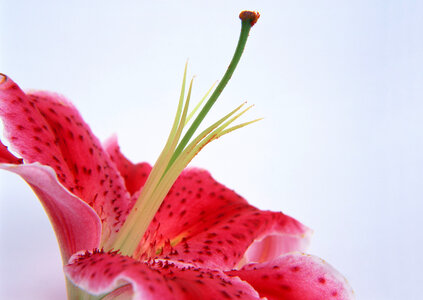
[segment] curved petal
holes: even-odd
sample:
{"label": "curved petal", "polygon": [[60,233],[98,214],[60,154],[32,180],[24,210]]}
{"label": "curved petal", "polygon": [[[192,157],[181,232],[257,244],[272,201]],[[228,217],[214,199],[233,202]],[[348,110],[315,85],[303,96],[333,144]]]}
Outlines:
{"label": "curved petal", "polygon": [[11,153],[7,150],[9,149],[0,141],[0,163],[7,163],[16,164],[20,164],[24,161],[23,160],[16,157]]}
{"label": "curved petal", "polygon": [[261,297],[266,297],[270,300],[275,300],[279,299],[288,300],[308,300],[323,299],[321,300],[340,299],[345,300],[354,299],[353,291],[342,275],[327,263],[316,257],[298,253],[291,253],[284,255],[273,261],[260,264],[250,264],[239,270],[227,272],[228,275],[237,276],[248,282],[257,290]]}
{"label": "curved petal", "polygon": [[141,189],[144,185],[152,168],[150,164],[146,163],[142,163],[134,164],[130,161],[121,153],[120,148],[118,144],[116,136],[113,136],[104,143],[104,148],[108,153],[111,159],[116,166],[123,179],[124,179],[126,188],[131,195],[133,195]]}
{"label": "curved petal", "polygon": [[49,167],[41,165],[38,163],[23,165],[0,164],[0,169],[11,171],[21,176],[31,187],[37,195],[46,211],[53,226],[58,240],[62,255],[63,262],[66,263],[72,254],[84,249],[90,249],[98,246],[100,241],[101,227],[101,221],[93,209],[80,199],[69,192],[60,184],[54,171]]}
{"label": "curved petal", "polygon": [[135,257],[145,259],[157,257],[170,259],[211,268],[230,269],[237,265],[240,266],[246,262],[272,259],[287,251],[303,250],[308,240],[309,229],[294,219],[281,213],[262,211],[250,205],[240,196],[233,191],[215,181],[207,171],[198,169],[187,169],[181,174],[168,194],[148,229]]}
{"label": "curved petal", "polygon": [[76,108],[60,95],[44,92],[31,92],[26,94],[10,79],[2,75],[0,82],[0,116],[3,120],[6,136],[15,150],[28,162],[39,162],[54,169],[61,183],[70,191],[94,208],[97,213],[103,221],[103,238],[118,230],[128,213],[129,195],[126,191],[123,180],[98,140],[92,133],[89,127],[83,120]]}
{"label": "curved petal", "polygon": [[76,255],[71,258],[69,265],[65,266],[65,273],[74,284],[91,293],[97,295],[111,292],[116,289],[121,288],[127,293],[127,284],[131,283],[133,292],[133,299],[215,299],[230,299],[234,298],[249,299],[259,299],[257,292],[247,283],[236,277],[227,276],[222,271],[196,268],[167,261],[153,261],[149,263],[137,261],[129,257],[121,256],[115,252],[107,253],[100,251],[88,252],[82,255]]}

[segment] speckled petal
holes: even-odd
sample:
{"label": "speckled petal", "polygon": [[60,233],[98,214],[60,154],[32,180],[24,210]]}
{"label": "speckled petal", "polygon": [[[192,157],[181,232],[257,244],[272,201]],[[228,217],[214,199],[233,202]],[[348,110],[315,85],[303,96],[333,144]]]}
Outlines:
{"label": "speckled petal", "polygon": [[124,179],[126,188],[131,195],[136,194],[144,185],[152,168],[150,164],[146,163],[142,163],[134,164],[129,160],[121,153],[120,148],[118,144],[116,136],[113,136],[104,143],[104,147],[113,162],[116,166],[122,177]]}
{"label": "speckled petal", "polygon": [[237,276],[248,282],[257,290],[261,297],[266,297],[271,300],[343,300],[354,299],[353,291],[343,276],[331,266],[319,258],[312,256],[299,253],[292,253],[284,255],[273,261],[259,264],[252,264],[244,266],[241,270],[227,272],[228,275]]}
{"label": "speckled petal", "polygon": [[118,288],[123,288],[124,293],[128,293],[128,283],[132,285],[133,299],[138,300],[176,299],[193,300],[201,299],[205,300],[224,299],[259,299],[257,292],[247,283],[236,277],[228,276],[221,271],[196,268],[192,266],[164,261],[139,262],[129,257],[121,256],[116,253],[105,253],[100,250],[74,256],[65,268],[65,273],[73,283],[86,291],[96,295],[108,293]]}
{"label": "speckled petal", "polygon": [[3,75],[0,85],[0,116],[4,122],[5,134],[13,149],[21,155],[27,163],[37,162],[52,167],[55,171],[60,182],[71,192],[93,207],[102,220],[103,228],[103,239],[119,229],[127,214],[130,200],[122,178],[98,140],[92,133],[89,127],[83,120],[76,108],[63,97],[56,94],[45,92],[30,92],[25,94],[11,79]]}
{"label": "speckled petal", "polygon": [[0,163],[0,169],[11,171],[21,176],[32,188],[40,200],[49,217],[55,231],[62,255],[62,259],[66,263],[72,254],[83,249],[90,249],[98,246],[100,241],[101,229],[101,221],[93,209],[80,199],[71,193],[59,182],[55,173],[50,167],[44,166],[37,163],[21,165],[6,164]]}
{"label": "speckled petal", "polygon": [[308,243],[309,229],[294,219],[284,214],[267,211],[262,211],[250,205],[239,195],[214,180],[207,171],[198,169],[187,169],[181,174],[168,194],[152,222],[141,243],[136,256],[145,259],[158,257],[175,260],[211,268],[230,269],[236,266],[241,267],[244,263],[270,260],[284,253],[292,251],[303,251]]}

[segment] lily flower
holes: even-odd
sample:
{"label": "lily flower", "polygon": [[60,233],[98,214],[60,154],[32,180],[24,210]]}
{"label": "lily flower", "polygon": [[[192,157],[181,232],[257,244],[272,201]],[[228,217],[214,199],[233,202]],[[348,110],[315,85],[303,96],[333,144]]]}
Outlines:
{"label": "lily flower", "polygon": [[242,25],[240,39],[231,64],[221,81],[181,139],[182,134],[199,107],[188,113],[192,82],[185,98],[186,67],[175,121],[164,149],[153,167],[146,163],[133,164],[121,152],[115,136],[102,145],[71,103],[61,95],[42,91],[23,92],[8,76],[0,75],[0,116],[4,124],[5,134],[16,156],[0,141],[0,168],[18,174],[29,184],[47,212],[57,237],[66,276],[69,299],[262,299],[353,299],[353,293],[347,282],[336,270],[319,258],[304,254],[311,231],[295,219],[278,212],[262,211],[250,205],[242,197],[218,182],[205,170],[185,167],[205,145],[225,134],[256,121],[252,121],[229,127],[243,112],[240,106],[192,139],[193,134],[222,91],[234,71],[242,53],[250,30],[260,15],[254,12],[241,12]]}

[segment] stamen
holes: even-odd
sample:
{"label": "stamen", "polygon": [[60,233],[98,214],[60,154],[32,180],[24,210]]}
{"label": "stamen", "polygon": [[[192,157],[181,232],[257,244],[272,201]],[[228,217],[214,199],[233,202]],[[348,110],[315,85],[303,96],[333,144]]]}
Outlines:
{"label": "stamen", "polygon": [[190,143],[191,138],[229,81],[239,61],[245,47],[249,32],[259,17],[259,13],[249,12],[241,12],[242,26],[238,44],[231,62],[222,79],[179,143],[183,129],[213,88],[208,91],[206,95],[187,117],[188,107],[191,95],[193,80],[191,81],[187,97],[184,104],[185,87],[187,66],[185,68],[183,82],[177,111],[173,125],[167,141],[163,150],[156,162],[145,184],[137,201],[117,235],[109,239],[104,246],[106,250],[118,248],[123,255],[133,255],[150,223],[171,187],[183,170],[202,148],[212,141],[230,132],[259,120],[259,119],[244,123],[228,128],[226,128],[253,106],[247,108],[235,115],[241,109],[244,104],[241,105],[202,132]]}
{"label": "stamen", "polygon": [[207,92],[204,96],[195,107],[188,116],[186,120],[185,125],[189,122],[194,115],[200,107],[210,93],[213,89],[217,83],[218,82],[217,80]]}
{"label": "stamen", "polygon": [[171,160],[170,164],[172,164],[182,151],[188,143],[191,138],[199,126],[226,86],[233,74],[238,64],[244,50],[249,34],[251,27],[255,24],[259,17],[259,13],[248,11],[244,11],[239,15],[242,22],[241,32],[235,52],[226,72],[216,88],[203,108],[191,126],[188,130],[180,143],[177,148]]}
{"label": "stamen", "polygon": [[[134,226],[140,214],[143,210],[141,206],[143,202],[147,201],[160,180],[163,174],[173,152],[175,146],[178,141],[180,136],[177,136],[179,126],[183,107],[183,102],[185,91],[187,69],[188,61],[185,65],[181,91],[176,114],[175,116],[173,125],[167,141],[148,178],[135,204],[115,239],[109,238],[103,245],[105,249],[119,249],[120,247],[115,245],[121,245],[130,236]],[[128,252],[124,254],[130,255]]]}
{"label": "stamen", "polygon": [[238,125],[234,126],[222,131],[222,132],[218,134],[217,138],[218,138],[233,131],[241,128],[259,121],[263,120],[263,118],[259,118],[254,120],[242,123]]}

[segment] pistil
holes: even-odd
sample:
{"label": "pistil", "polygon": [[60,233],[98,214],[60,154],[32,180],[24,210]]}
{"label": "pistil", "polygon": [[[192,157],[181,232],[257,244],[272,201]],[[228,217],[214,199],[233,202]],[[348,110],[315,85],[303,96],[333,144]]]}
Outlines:
{"label": "pistil", "polygon": [[259,120],[259,119],[229,127],[233,122],[248,110],[251,106],[241,111],[244,103],[210,126],[193,139],[194,134],[224,89],[235,70],[242,55],[251,28],[256,22],[260,15],[255,12],[245,11],[240,14],[242,25],[238,44],[231,62],[222,79],[181,140],[180,140],[183,130],[201,103],[188,115],[188,107],[190,100],[193,81],[191,80],[188,93],[185,99],[185,87],[187,66],[185,70],[178,107],[172,128],[165,146],[155,164],[141,192],[139,197],[121,229],[116,236],[110,239],[103,245],[106,250],[117,249],[124,255],[132,256],[136,250],[149,225],[168,192],[182,171],[199,151],[210,142],[232,131],[240,128]]}

